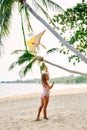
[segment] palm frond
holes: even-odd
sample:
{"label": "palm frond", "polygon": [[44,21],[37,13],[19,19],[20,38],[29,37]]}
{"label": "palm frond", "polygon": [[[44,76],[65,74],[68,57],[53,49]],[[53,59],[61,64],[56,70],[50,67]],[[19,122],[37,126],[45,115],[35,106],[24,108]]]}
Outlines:
{"label": "palm frond", "polygon": [[44,15],[45,15],[47,19],[51,20],[50,16],[48,15],[47,11],[45,11],[43,7],[42,7],[38,2],[37,5],[40,10],[40,12],[41,10]]}
{"label": "palm frond", "polygon": [[[51,0],[45,0],[47,3],[47,7],[49,7],[53,9],[54,10],[58,10],[62,12],[64,12],[64,9],[56,3]],[[43,1],[44,0],[42,0],[42,1]]]}
{"label": "palm frond", "polygon": [[28,25],[28,29],[29,31],[33,31],[30,21],[30,16],[28,10],[28,9],[25,5],[25,14],[27,21]]}
{"label": "palm frond", "polygon": [[48,1],[44,0],[39,1],[43,4],[42,5],[46,7],[47,9],[47,2]]}
{"label": "palm frond", "polygon": [[24,27],[23,18],[22,9],[20,9],[21,22],[21,24],[23,36],[25,48],[27,51],[26,39],[25,35],[25,31]]}
{"label": "palm frond", "polygon": [[39,44],[45,49],[47,49],[46,46],[42,45],[44,44]]}
{"label": "palm frond", "polygon": [[57,48],[53,48],[49,50],[48,49],[47,54],[57,52],[60,50]]}
{"label": "palm frond", "polygon": [[[58,13],[63,12],[65,11],[61,8],[63,7],[61,7],[54,2],[50,0],[51,1],[47,0],[37,0],[39,1],[33,0],[33,4],[36,9],[37,10],[41,11],[47,19],[48,21],[49,19],[49,22],[53,25],[54,29],[56,27],[49,14],[49,12],[52,8],[52,10],[57,12],[58,14],[57,10],[58,11],[60,12]],[[48,11],[47,12],[47,10],[48,10]]]}
{"label": "palm frond", "polygon": [[38,2],[34,2],[36,3],[35,6],[35,7],[40,10],[49,21],[53,26],[54,28],[55,26],[55,25],[51,18],[47,12],[47,10],[42,7]]}
{"label": "palm frond", "polygon": [[25,53],[18,58],[18,65],[20,65],[28,61],[31,61],[35,56],[33,54],[29,53],[26,51]]}
{"label": "palm frond", "polygon": [[53,10],[57,10],[63,12],[64,12],[63,8],[56,3],[51,0],[38,0],[38,3],[42,3],[40,4],[43,5],[47,10],[49,8]]}
{"label": "palm frond", "polygon": [[36,61],[35,57],[31,62],[28,63],[30,64],[28,64],[20,70],[19,74],[22,78],[23,77],[27,74],[25,73],[29,73],[27,72],[31,70],[33,65]]}
{"label": "palm frond", "polygon": [[11,53],[12,54],[17,54],[26,52],[26,50],[16,50]]}
{"label": "palm frond", "polygon": [[20,52],[24,53],[22,55],[18,57],[18,60],[14,62],[10,65],[9,70],[13,69],[16,65],[20,65],[26,62],[31,62],[35,57],[35,56],[27,51],[23,50],[17,50],[13,52],[17,54]]}
{"label": "palm frond", "polygon": [[[12,10],[12,6],[14,2],[14,0],[1,0],[0,5],[0,39],[4,36],[8,34],[9,32],[10,18],[11,18]],[[1,43],[1,39],[0,41]]]}
{"label": "palm frond", "polygon": [[4,47],[1,41],[1,38],[0,41],[0,55],[1,57],[3,53],[4,55],[4,50],[3,52],[4,48]]}
{"label": "palm frond", "polygon": [[17,62],[14,62],[10,65],[8,70],[12,70],[17,64],[19,62],[15,61]]}

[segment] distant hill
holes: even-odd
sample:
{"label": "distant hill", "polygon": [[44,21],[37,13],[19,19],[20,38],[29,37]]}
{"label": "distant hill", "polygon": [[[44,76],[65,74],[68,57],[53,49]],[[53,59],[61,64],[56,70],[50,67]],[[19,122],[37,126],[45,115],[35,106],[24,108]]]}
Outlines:
{"label": "distant hill", "polygon": [[[50,82],[60,83],[64,83],[68,84],[73,83],[87,83],[87,77],[83,76],[75,76],[71,75],[71,76],[62,77],[58,77],[50,79]],[[1,83],[41,83],[40,79],[36,78],[38,79],[26,80],[22,80],[8,81],[1,81]]]}

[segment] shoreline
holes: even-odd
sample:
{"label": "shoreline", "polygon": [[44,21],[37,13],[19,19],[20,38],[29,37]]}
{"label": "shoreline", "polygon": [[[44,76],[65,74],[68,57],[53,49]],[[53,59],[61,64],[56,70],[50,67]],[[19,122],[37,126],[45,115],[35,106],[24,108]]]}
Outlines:
{"label": "shoreline", "polygon": [[[82,88],[74,88],[59,90],[51,90],[50,94],[51,96],[62,95],[69,95],[80,94],[84,93],[82,94],[87,93],[87,88],[85,87]],[[4,97],[0,98],[0,102],[2,102],[12,100],[16,100],[20,99],[31,98],[40,97],[41,93],[39,92],[33,92],[35,93],[24,94],[13,96],[8,97]]]}

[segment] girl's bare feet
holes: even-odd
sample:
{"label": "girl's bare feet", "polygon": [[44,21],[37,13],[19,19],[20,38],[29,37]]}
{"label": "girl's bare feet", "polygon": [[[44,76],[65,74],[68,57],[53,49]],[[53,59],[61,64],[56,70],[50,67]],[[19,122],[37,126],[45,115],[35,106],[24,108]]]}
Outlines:
{"label": "girl's bare feet", "polygon": [[44,119],[49,120],[47,117],[44,117]]}
{"label": "girl's bare feet", "polygon": [[40,121],[42,119],[38,119],[38,118],[34,121]]}

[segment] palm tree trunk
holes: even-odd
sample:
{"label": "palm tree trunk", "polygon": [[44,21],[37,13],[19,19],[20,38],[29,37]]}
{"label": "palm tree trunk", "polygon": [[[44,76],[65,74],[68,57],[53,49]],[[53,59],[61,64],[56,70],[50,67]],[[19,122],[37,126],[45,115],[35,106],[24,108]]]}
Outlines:
{"label": "palm tree trunk", "polygon": [[68,48],[73,52],[80,58],[81,58],[81,60],[85,62],[87,65],[87,58],[84,56],[71,45],[71,44],[64,40],[65,39],[61,37],[49,24],[43,19],[31,8],[29,4],[25,2],[25,4],[33,16],[38,20],[47,28],[48,28],[48,31],[49,29],[51,33],[59,40]]}
{"label": "palm tree trunk", "polygon": [[64,70],[70,73],[72,73],[82,75],[87,77],[87,73],[84,73],[76,71],[70,70],[61,66],[55,64],[43,59],[44,62],[54,66]]}

